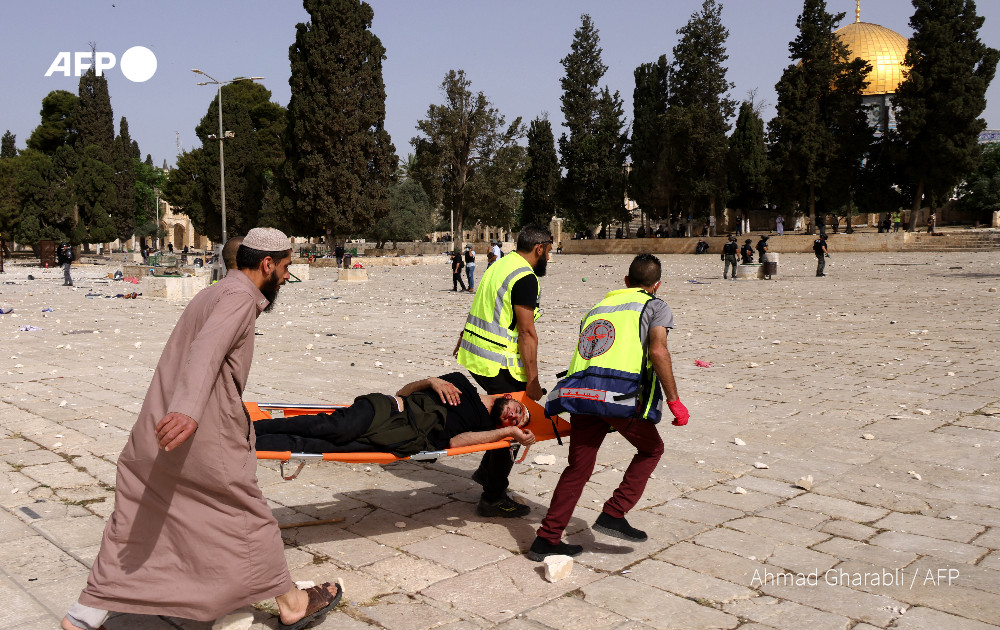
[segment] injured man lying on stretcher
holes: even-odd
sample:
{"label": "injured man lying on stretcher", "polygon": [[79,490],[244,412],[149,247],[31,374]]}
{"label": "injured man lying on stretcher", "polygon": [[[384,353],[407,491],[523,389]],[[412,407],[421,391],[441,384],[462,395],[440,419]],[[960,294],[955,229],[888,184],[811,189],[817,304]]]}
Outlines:
{"label": "injured man lying on stretcher", "polygon": [[257,451],[287,451],[303,453],[363,452],[368,451],[389,452],[402,458],[423,451],[432,451],[495,442],[509,437],[524,445],[534,444],[536,438],[529,429],[523,429],[530,419],[526,406],[506,395],[480,395],[473,384],[462,373],[455,372],[439,377],[434,377],[407,384],[393,396],[375,393],[357,397],[352,405],[326,413],[296,416],[285,419],[260,420],[254,423],[257,439]]}

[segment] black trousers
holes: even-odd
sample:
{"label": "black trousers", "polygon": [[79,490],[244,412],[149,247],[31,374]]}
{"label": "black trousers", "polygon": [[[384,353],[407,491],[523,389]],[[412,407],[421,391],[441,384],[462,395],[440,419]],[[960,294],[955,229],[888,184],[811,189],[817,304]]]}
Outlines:
{"label": "black trousers", "polygon": [[[485,452],[477,471],[477,476],[484,480],[482,498],[487,501],[494,502],[504,498],[509,484],[509,475],[514,465],[508,449],[495,449]],[[477,383],[490,395],[520,392],[525,391],[526,383],[513,378],[508,370],[502,368],[496,377],[489,377],[472,374]]]}
{"label": "black trousers", "polygon": [[459,284],[464,292],[467,288],[462,277],[462,271],[454,272],[453,270],[453,290],[457,291]]}
{"label": "black trousers", "polygon": [[375,412],[374,407],[366,398],[358,397],[351,406],[326,413],[297,416],[285,419],[260,420],[253,423],[257,438],[257,451],[285,451],[309,453],[371,451],[373,446],[360,444],[356,440],[367,432],[371,425]]}

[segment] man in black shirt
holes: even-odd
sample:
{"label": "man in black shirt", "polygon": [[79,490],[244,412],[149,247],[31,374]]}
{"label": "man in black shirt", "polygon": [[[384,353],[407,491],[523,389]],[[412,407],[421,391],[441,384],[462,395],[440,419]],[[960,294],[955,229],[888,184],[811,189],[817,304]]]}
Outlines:
{"label": "man in black shirt", "polygon": [[[764,266],[767,261],[766,255],[769,250],[768,240],[770,236],[762,235],[756,245],[758,256],[758,263]],[[765,275],[765,279],[770,279],[770,275]],[[765,273],[767,269],[765,265],[764,269]]]}
{"label": "man in black shirt", "polygon": [[746,239],[744,244],[741,249],[741,254],[742,258],[741,263],[744,264],[752,264],[753,260],[753,254],[752,239]]}
{"label": "man in black shirt", "polygon": [[536,438],[531,431],[523,428],[530,419],[525,405],[503,395],[480,395],[470,380],[459,372],[409,383],[392,396],[376,393],[357,397],[352,405],[329,413],[296,416],[286,419],[260,420],[254,423],[257,439],[256,448],[261,451],[286,451],[311,453],[388,451],[402,458],[426,450],[438,450],[489,443],[509,437],[524,445],[534,444]]}
{"label": "man in black shirt", "polygon": [[723,251],[720,258],[725,261],[724,272],[724,279],[726,279],[731,265],[732,269],[732,279],[736,281],[737,269],[737,254],[738,246],[735,236],[730,236],[728,241],[723,247]]}
{"label": "man in black shirt", "polygon": [[827,246],[827,234],[823,232],[820,237],[814,241],[813,248],[815,254],[817,258],[817,269],[816,276],[821,277],[825,276],[825,258],[829,256]]}
{"label": "man in black shirt", "polygon": [[463,292],[467,290],[462,277],[462,271],[465,265],[460,251],[453,253],[451,262],[453,275],[453,287],[452,291],[457,291],[460,284]]}

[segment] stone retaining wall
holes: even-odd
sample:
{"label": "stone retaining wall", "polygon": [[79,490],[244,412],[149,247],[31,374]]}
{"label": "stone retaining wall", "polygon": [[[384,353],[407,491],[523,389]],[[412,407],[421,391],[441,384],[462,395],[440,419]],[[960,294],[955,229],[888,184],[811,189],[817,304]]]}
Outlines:
{"label": "stone retaining wall", "polygon": [[[664,254],[693,254],[699,237],[661,238],[563,241],[563,254],[637,254],[641,253]],[[887,234],[872,233],[836,234],[828,233],[828,247],[830,251],[849,252],[902,251],[906,241],[913,237],[912,233],[899,232]],[[812,248],[816,235],[786,234],[782,236],[770,235],[769,246],[772,251],[790,253],[812,253]],[[727,242],[728,236],[700,237],[709,244],[709,255],[721,253],[723,245]],[[741,244],[749,237],[755,247],[760,234],[750,234],[737,238]]]}

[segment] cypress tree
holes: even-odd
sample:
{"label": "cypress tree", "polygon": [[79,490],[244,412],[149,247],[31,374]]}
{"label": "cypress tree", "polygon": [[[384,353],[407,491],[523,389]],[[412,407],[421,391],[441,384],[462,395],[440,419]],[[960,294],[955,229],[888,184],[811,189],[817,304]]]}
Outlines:
{"label": "cypress tree", "polygon": [[625,205],[626,185],[625,163],[628,152],[628,140],[625,127],[623,103],[618,90],[613,93],[605,86],[599,94],[596,127],[594,135],[595,158],[594,197],[591,203],[593,219],[607,225],[616,222],[628,223],[632,217]]}
{"label": "cypress tree", "polygon": [[669,134],[666,115],[669,96],[669,66],[666,55],[661,55],[655,63],[643,63],[634,70],[635,86],[633,93],[633,121],[630,153],[632,163],[628,178],[629,197],[636,201],[645,213],[655,218],[669,217],[671,196],[671,173],[668,162]]}
{"label": "cypress tree", "polygon": [[557,197],[560,175],[558,158],[555,147],[555,140],[550,121],[545,116],[534,119],[530,124],[527,133],[527,168],[525,173],[522,205],[519,221],[520,225],[534,224],[547,225],[558,212]]}
{"label": "cypress tree", "polygon": [[581,25],[574,33],[570,53],[560,61],[566,72],[559,82],[563,91],[561,99],[561,108],[568,133],[560,134],[559,145],[562,166],[565,172],[560,188],[561,203],[572,229],[580,230],[599,220],[594,204],[597,185],[597,155],[593,137],[597,129],[600,94],[598,84],[608,68],[602,62],[599,35],[589,15],[582,14]]}
{"label": "cypress tree", "polygon": [[112,241],[116,238],[116,229],[109,211],[115,206],[117,199],[113,168],[102,160],[103,155],[100,147],[95,144],[89,144],[80,155],[79,166],[72,178],[73,195],[78,211],[72,239],[76,243],[100,243]]}
{"label": "cypress tree", "polygon": [[92,144],[98,146],[100,150],[99,158],[107,165],[113,164],[114,152],[114,141],[115,137],[113,116],[107,80],[104,76],[98,76],[92,67],[80,77],[78,93],[79,103],[75,118],[75,126],[78,134],[77,143],[81,150]]}
{"label": "cypress tree", "polygon": [[16,141],[16,135],[7,130],[4,134],[0,143],[0,159],[5,158],[12,158],[17,156]]}
{"label": "cypress tree", "polygon": [[135,163],[139,156],[137,144],[131,139],[126,118],[122,116],[120,120],[119,127],[119,134],[114,141],[114,179],[116,190],[116,199],[110,211],[113,219],[117,237],[123,244],[136,230],[136,190]]}
{"label": "cypress tree", "polygon": [[57,90],[49,93],[42,99],[41,122],[32,132],[27,142],[27,147],[53,156],[58,148],[67,145],[72,145],[76,138],[76,113],[79,106],[79,97],[65,90]]}
{"label": "cypress tree", "polygon": [[739,212],[739,220],[743,219],[749,211],[757,209],[763,204],[768,186],[768,168],[763,120],[755,108],[751,99],[741,104],[736,124],[729,142],[729,150],[727,159],[728,181],[730,193],[730,205]]}
{"label": "cypress tree", "polygon": [[729,118],[735,113],[735,101],[728,97],[728,92],[734,85],[726,79],[727,68],[723,65],[728,58],[725,46],[729,31],[723,26],[721,17],[722,7],[713,0],[704,0],[701,11],[693,14],[686,25],[678,30],[680,40],[673,50],[674,61],[671,70],[670,117],[677,124],[671,141],[679,189],[691,206],[702,200],[708,200],[707,216],[715,218],[717,201],[724,202],[726,193],[725,164],[728,147]]}
{"label": "cypress tree", "polygon": [[986,19],[977,14],[974,0],[912,0],[915,11],[909,22],[914,31],[910,39],[905,61],[907,68],[894,100],[897,109],[898,130],[907,146],[907,172],[915,187],[908,229],[914,231],[917,213],[926,198],[933,208],[935,200],[946,198],[953,187],[975,169],[981,155],[978,136],[987,123],[980,117],[986,105],[986,92],[995,74],[1000,53],[982,43],[978,35]]}
{"label": "cypress tree", "polygon": [[324,228],[330,241],[334,233],[342,234],[360,230],[388,212],[388,188],[398,161],[389,135],[385,128],[385,88],[382,76],[385,48],[371,30],[374,13],[370,5],[358,0],[303,0],[311,21],[296,25],[296,38],[289,51],[291,67],[287,144],[288,164],[286,175],[294,207],[296,225],[301,233],[318,235]]}
{"label": "cypress tree", "polygon": [[829,14],[825,0],[804,0],[803,9],[797,20],[798,36],[789,44],[790,58],[799,61],[788,66],[776,86],[778,97],[777,114],[769,123],[774,186],[782,202],[788,204],[805,200],[809,210],[809,233],[814,233],[816,222],[816,193],[825,182],[841,148],[838,143],[846,134],[837,134],[837,127],[851,116],[851,103],[856,102],[860,111],[860,91],[865,84],[863,78],[871,67],[859,60],[849,61],[847,46],[835,35],[834,30],[845,14]]}

